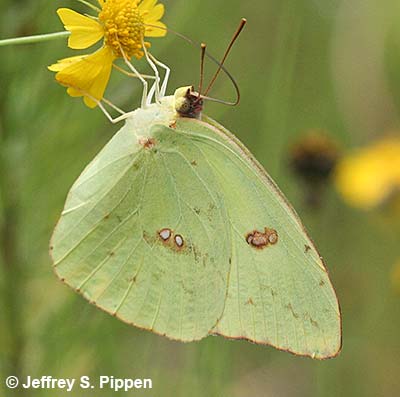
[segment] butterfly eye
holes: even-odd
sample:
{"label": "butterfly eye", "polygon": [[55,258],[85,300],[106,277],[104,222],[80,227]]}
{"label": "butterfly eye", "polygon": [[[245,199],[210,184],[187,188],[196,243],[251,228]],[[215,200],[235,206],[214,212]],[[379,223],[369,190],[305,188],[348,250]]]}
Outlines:
{"label": "butterfly eye", "polygon": [[180,106],[180,109],[179,107],[178,112],[184,114],[189,113],[191,106],[189,100],[186,99]]}

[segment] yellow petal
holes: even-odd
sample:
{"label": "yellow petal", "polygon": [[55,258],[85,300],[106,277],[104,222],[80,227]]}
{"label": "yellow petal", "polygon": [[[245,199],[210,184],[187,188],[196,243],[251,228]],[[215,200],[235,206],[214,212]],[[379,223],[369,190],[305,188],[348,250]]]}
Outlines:
{"label": "yellow petal", "polygon": [[157,22],[153,22],[149,24],[152,26],[146,26],[145,29],[145,36],[148,37],[164,37],[167,33],[167,28],[165,24],[159,21]]}
{"label": "yellow petal", "polygon": [[105,1],[103,0],[98,0],[99,5],[102,7],[104,6]]}
{"label": "yellow petal", "polygon": [[56,74],[56,80],[61,84],[68,87],[67,93],[72,96],[83,96],[86,105],[92,108],[98,104],[90,97],[100,100],[102,99],[111,74],[112,64],[115,58],[112,50],[108,47],[102,47],[101,49],[90,55],[84,57],[76,62],[72,62]]}
{"label": "yellow petal", "polygon": [[143,0],[138,6],[140,12],[142,13],[145,11],[151,11],[151,10],[155,5],[157,2],[157,0]]}
{"label": "yellow petal", "polygon": [[145,23],[149,23],[158,21],[163,17],[165,9],[163,4],[157,4],[155,7],[150,10],[149,10],[148,14],[145,15],[144,20],[145,18]]}
{"label": "yellow petal", "polygon": [[82,92],[81,91],[71,87],[70,87],[68,88],[67,89],[67,93],[72,97],[80,97],[82,96]]}
{"label": "yellow petal", "polygon": [[49,66],[48,67],[49,70],[54,72],[58,72],[66,68],[66,67],[71,65],[71,64],[76,62],[80,60],[86,56],[83,55],[77,55],[79,56],[75,56],[58,60],[56,64],[53,64]]}
{"label": "yellow petal", "polygon": [[101,39],[104,35],[103,27],[96,21],[88,17],[67,8],[59,8],[57,12],[66,29],[71,32],[68,42],[69,47],[75,49],[84,49],[90,47]]}

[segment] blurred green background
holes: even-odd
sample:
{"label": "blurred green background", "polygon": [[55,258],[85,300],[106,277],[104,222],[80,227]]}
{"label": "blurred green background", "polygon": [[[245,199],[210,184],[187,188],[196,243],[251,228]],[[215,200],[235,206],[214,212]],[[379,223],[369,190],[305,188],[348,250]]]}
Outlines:
{"label": "blurred green background", "polygon": [[[108,124],[100,111],[86,108],[80,99],[70,99],[45,66],[74,53],[66,47],[66,40],[41,44],[0,48],[0,254],[0,396],[23,395],[23,390],[12,393],[3,386],[7,375],[70,377],[112,375],[116,377],[153,378],[153,389],[116,393],[98,390],[88,393],[77,388],[67,395],[78,396],[130,395],[204,397],[400,396],[400,298],[391,280],[392,267],[400,260],[400,216],[387,207],[366,212],[348,207],[330,183],[318,209],[305,206],[303,186],[288,168],[290,147],[310,130],[323,130],[336,141],[344,154],[354,147],[367,144],[389,132],[399,135],[400,97],[400,6],[397,0],[254,0],[250,2],[215,0],[164,0],[167,26],[207,44],[211,54],[222,54],[241,17],[248,18],[248,24],[226,65],[241,86],[242,102],[235,108],[207,103],[206,112],[234,132],[251,150],[277,182],[299,213],[327,263],[343,311],[343,351],[337,358],[320,362],[240,341],[229,341],[219,337],[209,337],[199,343],[181,344],[128,326],[92,306],[57,280],[52,271],[48,251],[49,238],[62,208],[68,190],[83,168],[120,127]],[[63,30],[55,12],[61,5],[85,12],[84,6],[72,1],[24,0],[0,0],[0,38]],[[169,93],[179,86],[198,82],[199,50],[170,34],[166,39],[152,39],[154,54],[173,68]],[[114,76],[108,94],[114,102],[128,109],[139,105],[140,84]],[[234,93],[226,77],[221,77],[213,91],[214,96],[227,99]],[[64,396],[64,391],[28,390],[26,396]],[[209,76],[216,65],[206,65]]]}

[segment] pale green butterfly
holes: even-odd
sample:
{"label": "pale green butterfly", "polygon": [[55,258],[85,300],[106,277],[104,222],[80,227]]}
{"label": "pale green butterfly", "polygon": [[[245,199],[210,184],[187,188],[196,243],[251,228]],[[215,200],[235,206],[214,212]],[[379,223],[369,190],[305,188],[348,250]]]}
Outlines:
{"label": "pale green butterfly", "polygon": [[[125,124],[87,167],[70,190],[61,218],[53,235],[51,248],[55,271],[58,277],[98,307],[125,322],[172,339],[186,342],[199,340],[211,334],[268,345],[297,354],[322,359],[337,356],[341,346],[341,318],[337,299],[323,262],[296,213],[264,169],[241,142],[223,126],[201,113],[201,98],[190,86],[177,89],[174,96],[163,96],[166,86],[164,81],[157,101],[134,111],[127,116]],[[153,85],[152,95],[157,92]]]}

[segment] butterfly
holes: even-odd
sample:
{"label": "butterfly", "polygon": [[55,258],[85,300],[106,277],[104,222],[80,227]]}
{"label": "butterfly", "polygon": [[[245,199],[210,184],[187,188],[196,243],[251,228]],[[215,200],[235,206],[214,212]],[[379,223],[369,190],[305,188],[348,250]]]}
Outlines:
{"label": "butterfly", "polygon": [[199,340],[211,334],[268,345],[300,355],[321,359],[337,356],[341,346],[341,317],[338,301],[322,259],[293,208],[261,165],[244,145],[230,132],[220,124],[202,113],[203,97],[190,86],[177,88],[174,95],[161,97],[160,101],[133,111],[126,119],[124,125],[86,168],[71,188],[63,212],[54,232],[50,248],[57,276],[96,306],[127,323],[179,341],[187,342]]}

